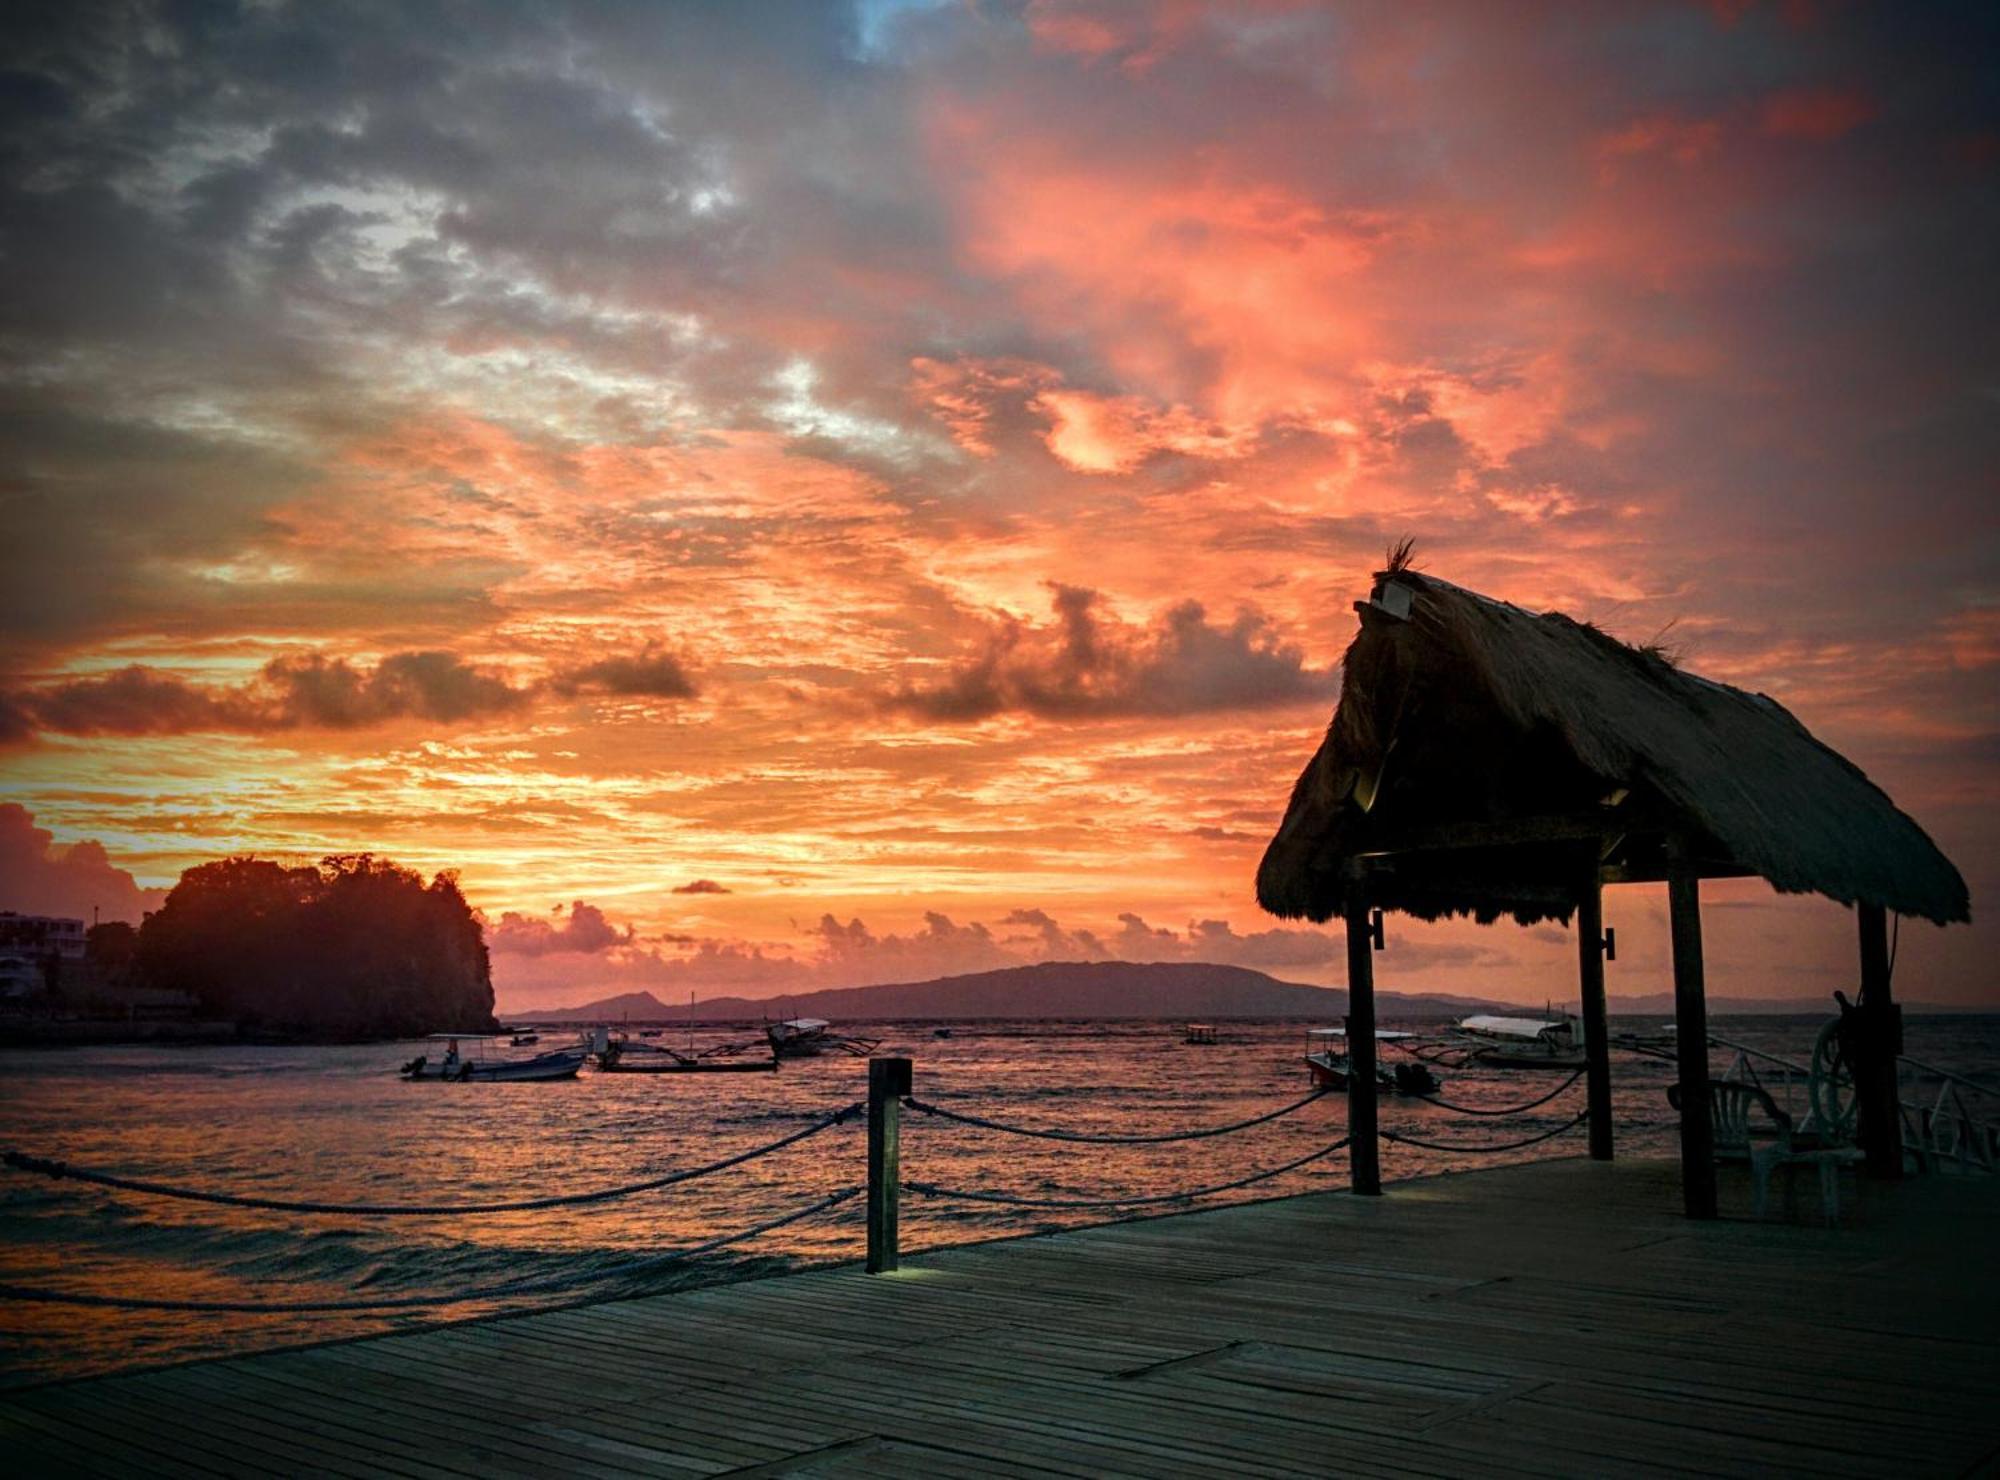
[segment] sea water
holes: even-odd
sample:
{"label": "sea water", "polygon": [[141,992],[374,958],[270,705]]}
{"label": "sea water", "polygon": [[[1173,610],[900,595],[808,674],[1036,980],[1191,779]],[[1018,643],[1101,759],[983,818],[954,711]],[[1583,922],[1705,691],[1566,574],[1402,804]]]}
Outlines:
{"label": "sea water", "polygon": [[[776,1139],[866,1095],[866,1061],[843,1055],[788,1061],[777,1074],[595,1075],[554,1083],[403,1083],[396,1066],[430,1044],[337,1047],[115,1047],[0,1052],[0,1146],[115,1174],[245,1195],[316,1201],[438,1203],[515,1199],[622,1184],[717,1160]],[[786,1149],[703,1179],[612,1202],[530,1213],[412,1218],[285,1214],[176,1202],[0,1170],[0,1284],[163,1300],[290,1303],[473,1291],[500,1282],[548,1277],[580,1296],[642,1293],[859,1258],[863,1247],[861,1198],[746,1242],[633,1278],[619,1272],[634,1260],[739,1231],[865,1182],[865,1133],[859,1117]],[[1186,1045],[1178,1022],[963,1022],[942,1040],[927,1025],[843,1023],[914,1061],[916,1097],[994,1120],[1087,1133],[1131,1135],[1232,1123],[1307,1094],[1305,1024],[1223,1021],[1217,1045]],[[904,1112],[903,1175],[913,1181],[1048,1200],[1152,1196],[1227,1182],[1296,1160],[1344,1134],[1344,1097],[1333,1095],[1235,1136],[1161,1145],[1105,1146],[1019,1138]],[[225,1314],[104,1310],[0,1299],[0,1385],[407,1328],[550,1301],[544,1296],[378,1314]],[[1382,1101],[1383,1128],[1468,1149],[1440,1151],[1383,1143],[1386,1181],[1583,1152],[1582,1128],[1513,1152],[1477,1151],[1560,1126],[1583,1108],[1582,1083],[1538,1109],[1474,1119],[1402,1097]],[[905,1194],[901,1218],[906,1251],[1175,1209],[1030,1209]],[[1673,1155],[1672,1063],[1622,1052],[1612,1060],[1619,1155]],[[2000,1083],[2000,1017],[1911,1018],[1910,1055]],[[1565,1076],[1541,1071],[1444,1070],[1443,1098],[1501,1109],[1541,1097]],[[1823,1017],[1715,1019],[1715,1033],[1804,1063]],[[1338,1154],[1197,1205],[1345,1188],[1349,1163]],[[1658,1030],[1651,1020],[1614,1020],[1613,1032]],[[1719,1074],[1734,1055],[1719,1047],[1711,1058]],[[732,1035],[703,1031],[698,1048]]]}

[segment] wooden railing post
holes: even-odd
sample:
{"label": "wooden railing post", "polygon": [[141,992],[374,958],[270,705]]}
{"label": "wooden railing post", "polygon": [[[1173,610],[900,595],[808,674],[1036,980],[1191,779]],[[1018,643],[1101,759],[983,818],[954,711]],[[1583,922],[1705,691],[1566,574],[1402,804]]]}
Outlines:
{"label": "wooden railing post", "polygon": [[904,1057],[872,1057],[869,1061],[867,1119],[867,1239],[866,1270],[870,1274],[895,1270],[899,1263],[898,1225],[900,1176],[899,1135],[901,1097],[912,1093],[913,1061]]}
{"label": "wooden railing post", "polygon": [[1345,1022],[1348,1054],[1348,1120],[1351,1187],[1356,1194],[1375,1197],[1381,1193],[1377,1108],[1375,1013],[1372,966],[1374,934],[1369,921],[1369,903],[1365,888],[1358,878],[1350,883],[1345,914],[1349,1003]]}
{"label": "wooden railing post", "polygon": [[1585,1041],[1589,1154],[1593,1160],[1613,1160],[1612,1103],[1604,965],[1605,957],[1601,888],[1593,855],[1588,878],[1579,896],[1576,923],[1578,940],[1581,1008]]}

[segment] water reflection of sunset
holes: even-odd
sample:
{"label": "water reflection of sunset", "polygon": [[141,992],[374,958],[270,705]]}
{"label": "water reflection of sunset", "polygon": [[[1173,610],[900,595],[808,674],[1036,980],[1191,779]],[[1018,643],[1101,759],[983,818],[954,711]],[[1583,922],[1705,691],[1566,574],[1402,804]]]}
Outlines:
{"label": "water reflection of sunset", "polygon": [[[186,865],[236,849],[299,857],[369,848],[426,871],[452,867],[488,918],[503,1010],[647,986],[671,1003],[1091,956],[1241,962],[1296,980],[1339,980],[1339,941],[1259,917],[1249,887],[1258,854],[1330,713],[1354,597],[1397,535],[1445,578],[1678,647],[1704,674],[1773,695],[1899,799],[1984,894],[1995,881],[1996,600],[1990,267],[1996,125],[1950,20],[1793,5],[1660,5],[1569,15],[1559,35],[1497,10],[1279,4],[822,7],[779,28],[737,7],[487,19],[468,37],[412,13],[365,37],[308,14],[287,23],[343,90],[323,95],[246,16],[199,35],[127,35],[109,12],[11,48],[63,101],[10,126],[9,475],[1,510],[10,636],[0,686],[2,906],[135,917]],[[1820,1000],[1853,969],[1834,906],[1727,883],[1709,920],[1713,992]],[[1382,976],[1390,988],[1561,997],[1571,949],[1560,931],[1483,930],[1399,923]],[[1900,992],[1917,1001],[1993,1002],[1988,929],[1903,932]],[[1608,900],[1625,949],[1613,993],[1665,986],[1664,909],[1635,890]],[[423,86],[379,61],[422,56]]]}

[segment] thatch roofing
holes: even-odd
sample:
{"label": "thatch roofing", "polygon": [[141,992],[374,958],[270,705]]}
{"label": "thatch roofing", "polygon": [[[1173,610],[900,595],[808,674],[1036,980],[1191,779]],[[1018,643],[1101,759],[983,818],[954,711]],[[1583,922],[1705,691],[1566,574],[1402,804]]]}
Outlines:
{"label": "thatch roofing", "polygon": [[1370,902],[1420,915],[1567,919],[1584,880],[1664,878],[1669,851],[1679,847],[1705,875],[1759,874],[1782,892],[1818,892],[1843,903],[1867,902],[1941,923],[1970,919],[1966,883],[1929,837],[1853,764],[1819,741],[1776,701],[1683,672],[1656,652],[1634,649],[1560,613],[1536,614],[1406,569],[1380,573],[1344,662],[1342,695],[1326,738],[1302,774],[1257,876],[1259,903],[1277,915],[1325,920],[1342,911],[1356,870],[1367,869]]}

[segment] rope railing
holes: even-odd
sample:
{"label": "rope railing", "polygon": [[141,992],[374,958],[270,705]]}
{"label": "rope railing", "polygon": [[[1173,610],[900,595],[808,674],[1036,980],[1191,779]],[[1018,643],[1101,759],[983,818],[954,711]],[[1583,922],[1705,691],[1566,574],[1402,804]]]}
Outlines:
{"label": "rope railing", "polygon": [[314,1215],[432,1217],[477,1215],[544,1210],[612,1201],[705,1177],[773,1153],[807,1139],[848,1120],[865,1106],[858,1100],[776,1141],[707,1164],[632,1183],[580,1192],[508,1201],[476,1203],[339,1203],[268,1198],[181,1187],[70,1166],[63,1161],[8,1150],[0,1159],[10,1169],[132,1193],[207,1204]]}
{"label": "rope railing", "polygon": [[1086,1133],[1015,1125],[956,1111],[909,1096],[903,1097],[902,1104],[908,1108],[930,1116],[978,1128],[1022,1137],[1074,1143],[1132,1145],[1183,1142],[1232,1134],[1280,1119],[1325,1096],[1329,1091],[1321,1089],[1278,1108],[1251,1118],[1225,1125],[1167,1133],[1128,1135]]}
{"label": "rope railing", "polygon": [[1437,1142],[1406,1135],[1386,1129],[1378,1131],[1383,1139],[1414,1147],[1437,1151],[1468,1154],[1496,1153],[1525,1148],[1554,1138],[1585,1123],[1589,1117],[1586,1109],[1567,1122],[1536,1135],[1512,1142],[1478,1145]]}
{"label": "rope railing", "polygon": [[1429,1094],[1415,1093],[1413,1097],[1452,1112],[1471,1116],[1502,1117],[1523,1113],[1540,1107],[1555,1099],[1572,1087],[1585,1075],[1587,1069],[1579,1069],[1554,1089],[1539,1098],[1520,1105],[1503,1108],[1488,1108],[1460,1105]]}
{"label": "rope railing", "polygon": [[856,1186],[740,1231],[608,1268],[583,1271],[569,1275],[531,1277],[449,1294],[397,1296],[355,1300],[274,1302],[185,1300],[101,1295],[0,1283],[0,1300],[141,1311],[236,1314],[291,1314],[362,1313],[438,1307],[565,1293],[594,1283],[624,1280],[743,1242],[832,1209],[861,1195],[863,1188]]}
{"label": "rope railing", "polygon": [[1098,1199],[1040,1199],[983,1190],[944,1187],[916,1180],[904,1180],[903,1186],[921,1195],[934,1198],[980,1202],[1039,1209],[1082,1209],[1144,1206],[1183,1202],[1245,1188],[1274,1178],[1335,1154],[1349,1144],[1350,1137],[1344,1137],[1285,1164],[1227,1182],[1168,1194]]}

